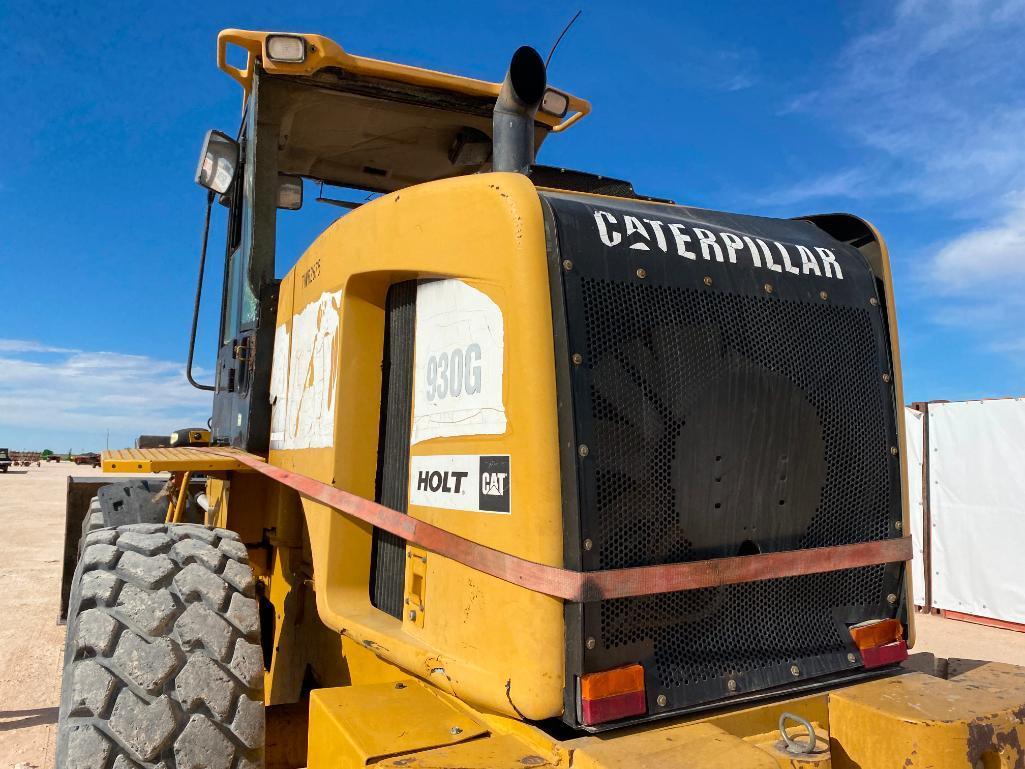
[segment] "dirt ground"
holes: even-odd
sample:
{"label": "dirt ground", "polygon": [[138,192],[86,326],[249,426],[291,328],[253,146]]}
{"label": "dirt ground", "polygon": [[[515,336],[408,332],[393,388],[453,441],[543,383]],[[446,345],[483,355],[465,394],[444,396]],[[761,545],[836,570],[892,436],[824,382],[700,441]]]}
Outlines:
{"label": "dirt ground", "polygon": [[64,627],[57,625],[62,548],[65,486],[67,475],[87,476],[100,474],[98,470],[62,462],[27,468],[12,468],[0,477],[0,530],[5,531],[0,541],[0,656],[0,768],[20,767],[52,768],[59,693],[59,673],[63,651]]}
{"label": "dirt ground", "polygon": [[[28,468],[17,468],[0,475],[0,530],[6,532],[0,540],[0,670],[0,769],[51,769],[53,762],[64,627],[57,625],[66,477],[97,475],[100,471],[61,463]],[[936,616],[916,615],[918,627],[917,651],[929,651],[941,656],[996,660],[1025,665],[1025,634],[947,620]]]}

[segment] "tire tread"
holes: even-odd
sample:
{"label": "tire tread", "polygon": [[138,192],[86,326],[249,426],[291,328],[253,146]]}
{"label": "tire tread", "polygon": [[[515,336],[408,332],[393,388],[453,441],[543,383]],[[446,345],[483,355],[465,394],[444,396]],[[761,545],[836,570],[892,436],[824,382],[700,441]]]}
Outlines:
{"label": "tire tread", "polygon": [[84,551],[72,586],[58,734],[57,769],[87,766],[99,769],[179,769],[206,764],[231,769],[263,766],[263,672],[257,603],[252,599],[254,582],[245,547],[233,532],[188,524],[134,524],[113,528],[92,528],[98,511],[91,511],[85,522]]}

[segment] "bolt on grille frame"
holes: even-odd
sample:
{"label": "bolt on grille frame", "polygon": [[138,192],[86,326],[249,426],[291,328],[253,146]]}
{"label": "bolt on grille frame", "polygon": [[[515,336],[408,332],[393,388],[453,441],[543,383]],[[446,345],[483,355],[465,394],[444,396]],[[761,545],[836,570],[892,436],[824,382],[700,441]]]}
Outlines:
{"label": "bolt on grille frame", "polygon": [[[886,322],[872,272],[857,250],[837,241],[810,222],[729,215],[674,206],[542,192],[549,248],[563,468],[566,567],[589,571],[855,543],[900,536],[901,493],[896,414]],[[862,665],[846,627],[866,619],[897,616],[903,593],[903,564],[886,565],[567,607],[567,723],[580,726],[574,683],[581,674],[637,662],[644,666],[649,719],[853,675]],[[748,253],[736,253],[736,262],[703,258],[683,259],[669,239],[662,251],[651,221],[743,236],[769,243],[830,248],[842,270],[842,279],[756,267]],[[614,246],[600,237],[598,218],[618,224]],[[627,216],[647,227],[647,238],[624,231]]]}

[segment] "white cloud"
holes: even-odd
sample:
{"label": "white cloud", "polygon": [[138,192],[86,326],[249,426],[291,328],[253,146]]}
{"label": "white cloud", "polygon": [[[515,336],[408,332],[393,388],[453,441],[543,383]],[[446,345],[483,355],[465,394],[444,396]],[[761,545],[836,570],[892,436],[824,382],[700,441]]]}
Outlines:
{"label": "white cloud", "polygon": [[934,287],[949,293],[973,294],[983,290],[992,294],[993,284],[1004,284],[1016,278],[1025,277],[1025,199],[1017,203],[996,225],[981,227],[967,232],[953,239],[940,248],[933,259],[931,278]]}
{"label": "white cloud", "polygon": [[[165,434],[181,427],[204,424],[210,413],[210,396],[191,387],[186,381],[182,364],[139,355],[72,350],[24,340],[0,339],[0,428],[23,436],[35,431],[51,436],[55,434],[103,436],[106,431],[123,436],[143,434]],[[50,353],[44,361],[32,353]]]}
{"label": "white cloud", "polygon": [[[906,203],[924,205],[955,202],[968,206],[958,216],[992,212],[989,201],[1001,198],[1008,190],[1025,188],[1025,52],[1020,40],[1025,30],[1025,3],[987,0],[906,0],[897,4],[889,22],[852,40],[837,55],[835,68],[815,90],[797,96],[783,111],[809,114],[828,121],[832,130],[848,134],[862,146],[862,155],[869,161],[871,181],[865,184],[865,163],[832,174],[842,180],[848,173],[858,183],[828,191],[831,195],[853,197],[892,197]],[[811,179],[805,199],[820,196],[821,182]]]}
{"label": "white cloud", "polygon": [[837,55],[836,65],[812,91],[799,95],[783,110],[787,115],[802,114],[827,123],[832,131],[854,142],[854,162],[826,174],[792,183],[763,198],[763,203],[787,205],[802,201],[829,208],[836,199],[871,201],[897,210],[915,210],[920,222],[932,213],[937,231],[957,233],[939,242],[923,242],[918,253],[901,253],[908,295],[926,323],[942,334],[953,328],[970,336],[978,347],[1020,363],[1025,316],[1025,198],[1025,72],[1025,3],[1020,0],[901,0],[881,24],[852,39]]}
{"label": "white cloud", "polygon": [[77,351],[71,349],[44,345],[35,341],[15,339],[0,339],[0,353],[6,352],[21,353],[68,353]]}
{"label": "white cloud", "polygon": [[695,72],[697,81],[714,90],[733,92],[744,90],[757,84],[758,55],[753,49],[723,47],[711,52],[703,50],[699,59],[691,65]]}
{"label": "white cloud", "polygon": [[843,197],[853,199],[858,199],[872,196],[874,189],[874,179],[868,170],[860,168],[850,168],[809,180],[803,180],[790,186],[775,190],[760,200],[760,203],[779,206],[790,206],[795,203],[815,199]]}
{"label": "white cloud", "polygon": [[1025,336],[1017,338],[1004,340],[992,343],[989,347],[992,351],[997,352],[1012,354],[1019,363],[1019,365],[1025,366]]}

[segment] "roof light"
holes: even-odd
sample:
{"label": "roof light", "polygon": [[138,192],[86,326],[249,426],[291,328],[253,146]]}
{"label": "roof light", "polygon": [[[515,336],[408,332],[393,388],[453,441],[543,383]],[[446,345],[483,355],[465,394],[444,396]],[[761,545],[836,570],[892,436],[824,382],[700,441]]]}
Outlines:
{"label": "roof light", "polygon": [[265,47],[267,58],[274,62],[299,63],[305,61],[306,49],[304,37],[293,35],[268,35],[265,41]]}
{"label": "roof light", "polygon": [[544,94],[540,106],[541,111],[559,118],[564,117],[568,110],[569,106],[569,97],[565,94],[549,87]]}
{"label": "roof light", "polygon": [[637,663],[627,666],[600,672],[586,674],[580,677],[581,722],[585,725],[593,725],[636,715],[644,715],[647,711],[643,667]]}

